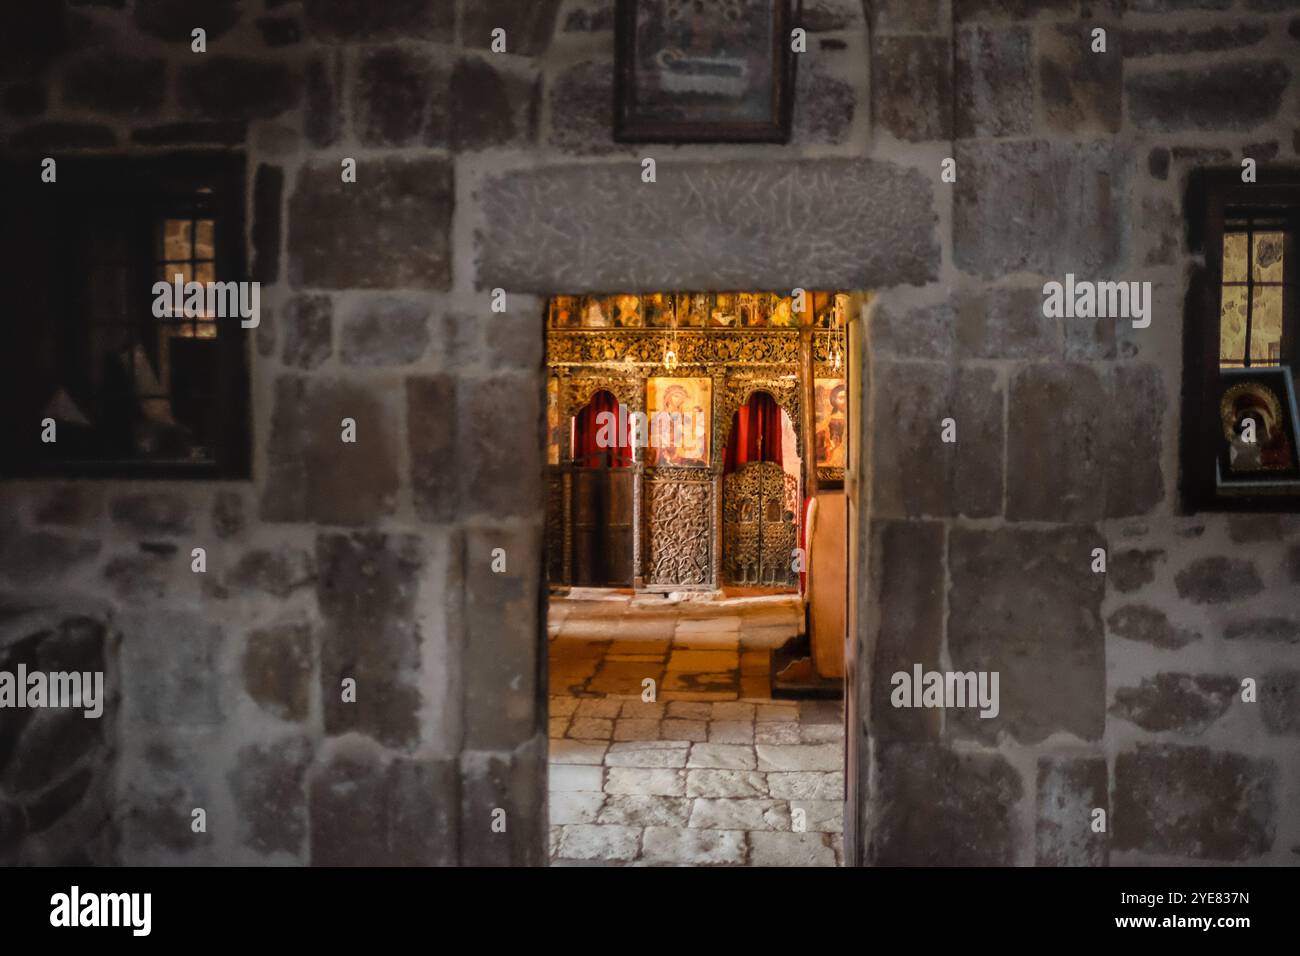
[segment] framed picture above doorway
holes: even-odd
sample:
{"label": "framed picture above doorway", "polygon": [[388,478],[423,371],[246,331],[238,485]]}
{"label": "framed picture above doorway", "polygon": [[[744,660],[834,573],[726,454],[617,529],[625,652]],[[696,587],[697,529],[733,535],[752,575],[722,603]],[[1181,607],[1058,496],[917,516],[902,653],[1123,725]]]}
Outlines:
{"label": "framed picture above doorway", "polygon": [[616,35],[615,139],[626,142],[786,142],[789,137],[794,68],[790,31],[802,0],[618,0]]}

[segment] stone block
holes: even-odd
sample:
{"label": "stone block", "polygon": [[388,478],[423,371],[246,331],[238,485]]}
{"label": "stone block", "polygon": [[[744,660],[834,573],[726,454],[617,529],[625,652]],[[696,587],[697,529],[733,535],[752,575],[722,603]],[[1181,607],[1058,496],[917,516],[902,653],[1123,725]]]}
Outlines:
{"label": "stone block", "polygon": [[310,370],[320,365],[331,355],[333,348],[332,313],[332,299],[326,295],[298,295],[291,298],[281,313],[283,329],[281,359],[286,366],[306,370]]}
{"label": "stone block", "polygon": [[452,168],[446,159],[390,157],[360,161],[355,184],[342,182],[339,162],[332,160],[309,164],[299,171],[297,185],[290,202],[289,247],[291,281],[296,287],[380,289],[393,288],[448,289],[451,276],[449,236],[453,202]]}
{"label": "stone block", "polygon": [[387,762],[366,750],[338,753],[310,781],[310,828],[311,864],[317,866],[455,866],[458,855],[457,823],[459,815],[460,786],[456,766],[453,762],[399,758]]}
{"label": "stone block", "polygon": [[[269,521],[310,522],[337,525],[363,525],[394,512],[399,481],[397,464],[398,438],[394,430],[400,414],[394,395],[356,383],[285,376],[276,380],[266,483],[261,506],[262,519]],[[341,441],[345,417],[356,423],[356,442]]]}
{"label": "stone block", "polygon": [[213,622],[210,615],[153,609],[133,610],[123,615],[121,626],[122,640],[120,653],[123,700],[122,713],[126,731],[136,733],[143,729],[171,731],[217,726],[224,713],[219,662],[225,637],[221,626]]}
{"label": "stone block", "polygon": [[1104,643],[1101,610],[1105,579],[1090,570],[1092,549],[1102,543],[1092,529],[1063,526],[1049,530],[1004,529],[988,531],[954,528],[949,533],[948,647],[953,670],[999,672],[1000,708],[997,717],[981,718],[977,707],[947,712],[948,731],[992,741],[1002,731],[1023,743],[1036,743],[1056,732],[1071,733],[1085,741],[1099,740],[1104,729],[1106,684]]}
{"label": "stone block", "polygon": [[4,528],[3,537],[0,541],[0,573],[17,585],[28,586],[54,582],[94,559],[100,553],[101,545],[97,540],[66,536],[45,531],[21,532],[12,528]]}
{"label": "stone block", "polygon": [[792,140],[802,144],[836,144],[844,142],[851,132],[858,93],[850,84],[827,74],[816,66],[814,61],[797,72],[792,121]]}
{"label": "stone block", "polygon": [[[659,162],[654,184],[642,183],[640,163],[555,166],[509,172],[487,178],[477,190],[484,224],[477,236],[477,287],[547,294],[559,285],[566,288],[702,288],[749,287],[759,269],[767,285],[779,288],[865,288],[931,281],[937,274],[939,254],[929,179],[919,171],[871,160],[827,159],[800,161]],[[610,208],[623,210],[617,218],[607,215]],[[553,210],[563,207],[566,215],[557,219]]]}
{"label": "stone block", "polygon": [[[466,532],[465,571],[465,723],[468,746],[475,749],[508,749],[542,731],[542,720],[547,709],[537,677],[544,662],[538,660],[537,635],[542,627],[542,599],[539,591],[541,543],[539,529],[476,528]],[[504,549],[506,572],[493,573],[494,549]]]}
{"label": "stone block", "polygon": [[1139,58],[1164,55],[1182,55],[1217,52],[1251,46],[1263,39],[1268,33],[1268,27],[1260,22],[1244,22],[1226,26],[1218,26],[1202,29],[1129,28],[1124,30],[1120,41],[1123,56],[1127,58]]}
{"label": "stone block", "polygon": [[[954,259],[961,270],[991,278],[1019,271],[1033,272],[1063,281],[1067,271],[1081,275],[1105,277],[1123,262],[1129,232],[1128,199],[1132,157],[1109,143],[1079,143],[1030,140],[1014,142],[960,142],[955,146],[958,176],[954,206]],[[1043,202],[1044,188],[1048,189],[1057,201]]]}
{"label": "stone block", "polygon": [[744,864],[746,857],[745,832],[722,830],[681,829],[658,827],[647,827],[643,839],[643,858],[653,863],[683,865],[701,865]]}
{"label": "stone block", "polygon": [[1248,60],[1200,67],[1129,75],[1125,81],[1128,119],[1140,130],[1155,131],[1212,130],[1219,131],[1251,129],[1277,116],[1292,73],[1285,63],[1277,60]]}
{"label": "stone block", "polygon": [[1176,627],[1170,622],[1164,612],[1154,607],[1139,604],[1121,607],[1110,614],[1106,621],[1109,632],[1124,638],[1166,649],[1177,649],[1200,639],[1201,635],[1194,631]]}
{"label": "stone block", "polygon": [[157,490],[156,491],[125,494],[110,500],[109,513],[114,523],[130,534],[142,536],[182,536],[192,534],[195,529],[190,501],[182,495],[172,492]]}
{"label": "stone block", "polygon": [[[470,866],[496,865],[535,866],[545,862],[546,794],[545,737],[539,737],[505,756],[469,751],[461,757],[461,865]],[[507,826],[505,832],[496,832],[493,822],[501,815],[495,811],[505,811]]]}
{"label": "stone block", "polygon": [[991,359],[1029,359],[1058,357],[1061,353],[1060,322],[1043,316],[1043,297],[1040,287],[1026,288],[990,287],[965,290],[958,294],[956,302],[957,337],[958,355],[962,358]]}
{"label": "stone block", "polygon": [[1153,364],[1121,364],[1113,369],[1107,381],[1108,393],[1103,440],[1105,487],[1104,515],[1107,519],[1147,514],[1165,498],[1164,477],[1161,465],[1161,435],[1164,429],[1164,416],[1170,404],[1166,397],[1159,367]]}
{"label": "stone block", "polygon": [[1031,132],[1034,112],[1030,31],[1020,27],[992,28],[976,27],[957,31],[954,46],[955,134],[958,138],[995,137],[1022,135]]}
{"label": "stone block", "polygon": [[288,623],[260,629],[251,632],[242,658],[241,669],[245,692],[265,710],[286,721],[300,722],[306,719],[309,711],[314,656],[310,626],[305,623]]}
{"label": "stone block", "polygon": [[952,139],[952,61],[949,41],[945,38],[924,36],[874,36],[872,53],[872,105],[874,122],[899,139],[911,142]]}
{"label": "stone block", "polygon": [[1275,668],[1265,674],[1259,686],[1259,702],[1261,719],[1268,732],[1275,735],[1300,736],[1300,670]]}
{"label": "stone block", "polygon": [[914,663],[920,663],[926,671],[939,669],[944,626],[944,527],[938,522],[879,522],[872,531],[878,538],[872,553],[879,557],[871,565],[878,583],[872,588],[880,615],[872,670],[871,720],[873,732],[880,740],[939,738],[941,712],[935,709],[894,708],[890,702],[892,674],[901,671],[911,674]]}
{"label": "stone block", "polygon": [[301,95],[299,76],[282,63],[207,54],[196,64],[185,67],[180,79],[181,102],[186,108],[206,117],[221,118],[262,118],[276,116],[297,105]]}
{"label": "stone block", "polygon": [[133,11],[136,24],[146,33],[167,41],[189,44],[192,40],[192,30],[202,26],[209,42],[227,33],[239,20],[246,4],[241,0],[137,0]]}
{"label": "stone block", "polygon": [[1067,134],[1088,133],[1096,135],[1113,134],[1119,131],[1122,121],[1123,75],[1121,54],[1118,49],[1108,49],[1103,53],[1092,52],[1092,22],[1041,25],[1034,34],[1038,60],[1039,106],[1047,127]]}
{"label": "stone block", "polygon": [[161,106],[165,92],[165,62],[159,59],[142,59],[111,54],[86,57],[69,64],[64,71],[62,86],[64,102],[90,111],[111,114],[146,114],[154,112]]}
{"label": "stone block", "polygon": [[344,365],[369,367],[411,364],[422,358],[430,343],[430,306],[427,301],[386,298],[362,300],[341,318],[339,358]]}
{"label": "stone block", "polygon": [[331,52],[311,58],[307,63],[305,77],[305,104],[303,122],[303,131],[308,141],[315,146],[330,146],[339,139],[342,131],[343,114],[341,97],[344,86],[344,65],[342,52]]}
{"label": "stone block", "polygon": [[306,26],[311,35],[322,40],[337,42],[414,39],[448,43],[453,41],[456,0],[386,0],[382,3],[375,3],[370,0],[305,0],[304,7]]}
{"label": "stone block", "polygon": [[1107,583],[1122,593],[1129,593],[1139,590],[1152,582],[1155,578],[1156,566],[1167,558],[1164,549],[1126,549],[1110,553],[1107,574]]}
{"label": "stone block", "polygon": [[252,245],[252,259],[251,274],[254,280],[264,284],[272,284],[277,281],[279,273],[281,230],[281,203],[283,190],[284,174],[281,168],[262,163],[258,165],[254,182],[253,203],[253,222],[250,234]]}
{"label": "stone block", "polygon": [[1264,586],[1254,563],[1247,559],[1213,556],[1194,560],[1175,576],[1175,583],[1179,596],[1196,604],[1217,604],[1244,600],[1263,592]]}
{"label": "stone block", "polygon": [[1108,773],[1105,759],[1097,757],[1067,758],[1044,757],[1038,760],[1037,783],[1036,864],[1040,866],[1106,866],[1109,861],[1107,832],[1093,832],[1093,811],[1099,809],[1107,813],[1106,828],[1110,827],[1109,814]]}
{"label": "stone block", "polygon": [[241,748],[237,755],[235,767],[229,772],[229,783],[237,811],[242,844],[261,853],[287,853],[296,857],[302,853],[304,839],[307,833],[307,804],[305,780],[311,757],[311,746],[306,737],[287,737],[272,744],[254,744]]}
{"label": "stone block", "polygon": [[953,306],[947,302],[921,306],[902,306],[882,296],[871,313],[871,340],[874,356],[878,359],[910,359],[947,360],[953,356],[956,331],[956,318]]}
{"label": "stone block", "polygon": [[407,441],[411,467],[411,486],[416,512],[421,520],[439,522],[453,520],[460,510],[459,486],[461,469],[456,457],[456,381],[449,375],[407,378],[405,386],[407,419]]}
{"label": "stone block", "polygon": [[1224,637],[1230,640],[1245,639],[1270,641],[1293,644],[1300,643],[1300,620],[1281,617],[1249,617],[1229,622],[1224,628]]}
{"label": "stone block", "polygon": [[[876,406],[872,452],[875,459],[873,510],[880,516],[955,516],[986,517],[1002,512],[1003,393],[994,370],[960,367],[945,375],[928,374],[909,364],[877,363],[873,385]],[[942,442],[943,419],[956,420],[956,442]]]}
{"label": "stone block", "polygon": [[524,145],[533,142],[537,117],[537,107],[540,96],[540,77],[524,76],[496,68],[486,58],[466,57],[458,61],[450,78],[450,96],[452,105],[451,144],[456,151],[469,151],[509,145]]}
{"label": "stone block", "polygon": [[1228,711],[1239,688],[1236,679],[1230,676],[1161,673],[1149,678],[1143,678],[1138,687],[1118,687],[1109,712],[1152,732],[1172,731],[1193,736],[1199,735]]}
{"label": "stone block", "polygon": [[363,144],[378,146],[446,146],[450,137],[450,73],[442,59],[423,48],[393,46],[372,49],[363,53],[358,64],[353,100],[353,124],[357,137]]}
{"label": "stone block", "polygon": [[[393,748],[414,748],[419,741],[420,715],[421,628],[416,611],[425,565],[420,539],[414,536],[391,536],[368,532],[349,535],[320,533],[317,539],[317,598],[325,624],[321,631],[320,676],[325,731],[333,735],[357,731]],[[343,701],[342,683],[349,678],[355,681],[355,701]]]}
{"label": "stone block", "polygon": [[1007,460],[1007,516],[1016,520],[1089,521],[1099,519],[1104,511],[1106,491],[1105,454],[1109,397],[1103,373],[1085,364],[1040,364],[1023,366],[1011,381],[1008,411]]}
{"label": "stone block", "polygon": [[[496,518],[519,516],[532,517],[542,514],[542,441],[544,422],[544,400],[541,394],[541,375],[522,373],[499,373],[489,378],[460,380],[457,389],[457,430],[458,460],[462,475],[462,502],[465,510]],[[502,413],[508,414],[515,441],[502,441],[499,432]]]}
{"label": "stone block", "polygon": [[816,832],[773,832],[755,831],[748,834],[751,847],[750,865],[763,867],[776,866],[806,867],[819,866],[830,867],[836,865],[835,853],[828,835]]}
{"label": "stone block", "polygon": [[461,42],[467,48],[487,49],[491,48],[493,30],[500,28],[506,32],[506,53],[532,57],[543,55],[547,51],[555,28],[560,0],[540,0],[522,5],[512,0],[478,0],[462,8],[460,32]]}
{"label": "stone block", "polygon": [[1213,751],[1207,748],[1164,745],[1141,745],[1116,757],[1113,831],[1114,849],[1214,861],[1241,861],[1264,854],[1271,848],[1276,827],[1278,772],[1273,760]]}
{"label": "stone block", "polygon": [[1078,12],[1079,0],[953,0],[953,18],[955,22],[1024,20],[1039,16],[1054,18],[1071,16]]}
{"label": "stone block", "polygon": [[906,33],[918,33],[933,32],[941,28],[941,0],[871,0],[862,4],[872,26],[872,34],[893,32]]}
{"label": "stone block", "polygon": [[956,753],[936,744],[896,743],[884,745],[877,753],[876,819],[869,852],[875,866],[1005,866],[1013,863],[1017,839],[1014,804],[1022,797],[1023,784],[1016,770],[998,754]]}

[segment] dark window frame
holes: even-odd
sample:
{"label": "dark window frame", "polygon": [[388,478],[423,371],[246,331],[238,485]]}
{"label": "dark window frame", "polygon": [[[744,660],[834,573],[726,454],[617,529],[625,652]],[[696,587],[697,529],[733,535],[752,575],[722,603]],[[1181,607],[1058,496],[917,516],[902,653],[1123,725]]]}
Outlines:
{"label": "dark window frame", "polygon": [[1203,263],[1194,267],[1185,300],[1183,344],[1182,426],[1180,440],[1180,487],[1182,512],[1300,512],[1300,492],[1244,495],[1221,495],[1215,485],[1219,422],[1221,289],[1223,285],[1223,237],[1238,221],[1261,219],[1279,223],[1288,234],[1283,291],[1283,327],[1280,364],[1290,367],[1293,377],[1300,373],[1300,256],[1293,255],[1300,240],[1300,168],[1258,168],[1256,183],[1242,183],[1240,167],[1224,169],[1198,170],[1189,179],[1184,206],[1188,245],[1191,253],[1203,255]]}
{"label": "dark window frame", "polygon": [[[51,249],[69,258],[57,273],[53,265],[47,275],[70,275],[71,279],[55,296],[57,303],[41,319],[60,323],[68,332],[88,342],[93,324],[87,302],[90,296],[91,263],[83,236],[95,215],[119,215],[129,238],[127,301],[130,316],[151,311],[158,263],[157,229],[161,219],[196,215],[214,218],[214,281],[249,281],[244,242],[247,166],[243,152],[188,151],[144,156],[57,156],[57,183],[40,182],[41,157],[4,162],[3,209],[17,208],[53,216],[77,232]],[[50,456],[28,441],[29,434],[39,439],[39,421],[13,421],[19,402],[0,412],[6,419],[3,432],[12,436],[10,453],[0,457],[0,478],[243,480],[251,478],[250,329],[244,329],[236,317],[217,318],[214,427],[210,435],[211,461],[194,462],[143,458],[73,458]],[[12,231],[6,231],[5,243],[21,241]]]}

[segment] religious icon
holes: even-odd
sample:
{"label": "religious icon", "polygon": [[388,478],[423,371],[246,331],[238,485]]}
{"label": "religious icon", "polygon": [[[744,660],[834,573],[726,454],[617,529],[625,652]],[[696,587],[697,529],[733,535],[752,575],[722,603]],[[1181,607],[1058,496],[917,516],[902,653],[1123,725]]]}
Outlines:
{"label": "religious icon", "polygon": [[559,404],[559,383],[556,377],[552,376],[547,379],[547,418],[548,440],[548,464],[557,466],[560,462],[561,448],[565,427],[560,419]]}
{"label": "religious icon", "polygon": [[649,465],[703,467],[709,466],[711,424],[711,379],[707,378],[652,378],[647,380],[647,405],[650,433],[646,460]]}
{"label": "religious icon", "polygon": [[1288,367],[1231,369],[1221,371],[1225,387],[1219,405],[1223,442],[1220,452],[1220,483],[1224,485],[1245,480],[1254,482],[1281,479],[1292,480],[1300,478],[1297,456],[1296,416],[1294,392]]}
{"label": "religious icon", "polygon": [[720,293],[714,296],[714,303],[710,318],[710,325],[716,327],[735,327],[737,323],[736,303],[737,295],[730,293]]}
{"label": "religious icon", "polygon": [[550,323],[552,328],[574,328],[580,324],[580,315],[579,302],[575,296],[556,296],[551,299],[550,312]]}
{"label": "religious icon", "polygon": [[623,294],[625,295],[610,296],[607,301],[607,310],[613,320],[614,327],[621,328],[634,328],[643,326],[642,304],[640,296]]}
{"label": "religious icon", "polygon": [[616,138],[625,141],[784,141],[788,138],[793,67],[789,40],[790,0],[618,0],[617,45]]}
{"label": "religious icon", "polygon": [[603,300],[599,297],[587,296],[582,299],[582,318],[581,325],[585,328],[609,328],[612,324],[611,317],[606,313]]}
{"label": "religious icon", "polygon": [[845,380],[838,378],[816,378],[814,383],[815,389],[815,464],[820,467],[845,467],[845,456],[847,436],[847,418],[848,400]]}
{"label": "religious icon", "polygon": [[672,294],[656,293],[646,295],[641,298],[644,323],[646,327],[671,327],[674,320],[674,309],[673,298]]}
{"label": "religious icon", "polygon": [[770,323],[774,327],[793,327],[798,325],[797,317],[793,312],[793,302],[790,296],[774,295]]}

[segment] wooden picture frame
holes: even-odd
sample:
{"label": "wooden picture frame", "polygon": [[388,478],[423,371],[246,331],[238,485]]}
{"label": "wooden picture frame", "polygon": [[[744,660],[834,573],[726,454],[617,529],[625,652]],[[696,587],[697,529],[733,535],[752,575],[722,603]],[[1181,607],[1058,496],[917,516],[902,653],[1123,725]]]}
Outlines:
{"label": "wooden picture frame", "polygon": [[790,50],[790,34],[803,0],[712,0],[697,10],[691,0],[617,0],[614,140],[621,142],[788,142],[790,132],[796,56]]}

